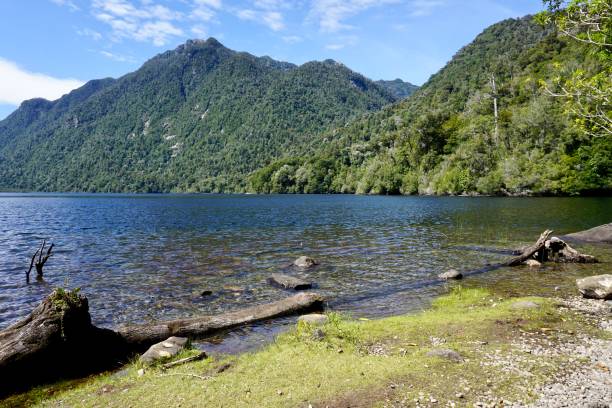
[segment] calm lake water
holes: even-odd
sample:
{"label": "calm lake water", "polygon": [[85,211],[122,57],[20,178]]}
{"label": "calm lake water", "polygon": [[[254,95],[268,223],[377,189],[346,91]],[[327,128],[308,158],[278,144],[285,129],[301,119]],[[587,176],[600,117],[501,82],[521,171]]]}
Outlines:
{"label": "calm lake water", "polygon": [[[441,284],[432,282],[436,275],[448,269],[475,270],[507,258],[506,250],[533,242],[546,227],[560,235],[612,221],[612,198],[500,198],[325,196],[313,195],[285,196],[211,195],[131,195],[0,194],[0,329],[26,314],[56,286],[79,287],[89,299],[94,324],[111,327],[121,324],[212,313],[279,299],[290,293],[270,286],[265,280],[271,273],[281,271],[315,281],[318,290],[330,300],[330,307],[358,316],[383,316],[417,309],[455,283]],[[503,269],[467,277],[463,285],[501,285],[518,282],[523,291],[538,292],[550,290],[561,282],[568,285],[577,276],[610,270],[612,255],[607,245],[585,248],[605,261],[599,266],[554,265],[536,273],[525,268]],[[55,242],[55,254],[45,267],[45,280],[26,285],[24,276],[31,256],[43,238]],[[300,271],[288,266],[299,255],[310,255],[322,264],[313,270]],[[201,297],[202,290],[212,290],[213,296]]]}

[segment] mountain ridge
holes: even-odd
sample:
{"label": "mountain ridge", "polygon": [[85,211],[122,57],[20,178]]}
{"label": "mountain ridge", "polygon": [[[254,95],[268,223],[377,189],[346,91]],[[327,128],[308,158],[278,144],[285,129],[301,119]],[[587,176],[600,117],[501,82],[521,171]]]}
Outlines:
{"label": "mountain ridge", "polygon": [[396,99],[389,91],[358,73],[334,61],[313,61],[297,65],[228,49],[215,39],[192,40],[155,56],[147,61],[137,70],[116,79],[93,80],[55,101],[33,100],[24,102],[19,109],[0,122],[0,189],[54,191],[207,191],[245,190],[247,173],[286,153],[299,151],[323,130],[340,126],[362,113],[379,109]]}

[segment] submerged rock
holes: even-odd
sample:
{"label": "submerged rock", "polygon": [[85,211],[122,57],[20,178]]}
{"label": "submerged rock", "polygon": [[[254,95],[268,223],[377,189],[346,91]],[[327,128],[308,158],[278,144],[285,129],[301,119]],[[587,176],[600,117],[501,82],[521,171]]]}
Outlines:
{"label": "submerged rock", "polygon": [[608,274],[598,275],[575,280],[580,292],[585,298],[602,299],[608,300],[612,299],[612,275]]}
{"label": "submerged rock", "polygon": [[298,320],[309,324],[318,325],[323,325],[328,321],[328,317],[326,315],[322,314],[312,313],[314,314],[310,314],[299,316]]}
{"label": "submerged rock", "polygon": [[311,283],[295,277],[287,275],[281,274],[272,274],[267,280],[272,284],[286,289],[301,290],[313,288]]}
{"label": "submerged rock", "polygon": [[525,261],[524,264],[530,267],[539,267],[543,265],[538,261],[534,259],[529,259]]}
{"label": "submerged rock", "polygon": [[319,264],[314,260],[315,259],[305,256],[301,256],[295,260],[293,264],[298,267],[303,268],[309,268]]}
{"label": "submerged rock", "polygon": [[180,353],[186,346],[188,339],[186,338],[173,336],[162,342],[153,345],[140,357],[140,361],[148,365],[155,363],[155,362],[163,359],[172,357]]}
{"label": "submerged rock", "polygon": [[455,362],[462,362],[463,358],[460,354],[453,350],[447,349],[435,349],[428,352],[426,356],[433,357],[437,357],[441,358]]}
{"label": "submerged rock", "polygon": [[438,278],[445,280],[454,279],[458,280],[463,278],[463,274],[455,269],[451,269],[439,275],[438,274]]}

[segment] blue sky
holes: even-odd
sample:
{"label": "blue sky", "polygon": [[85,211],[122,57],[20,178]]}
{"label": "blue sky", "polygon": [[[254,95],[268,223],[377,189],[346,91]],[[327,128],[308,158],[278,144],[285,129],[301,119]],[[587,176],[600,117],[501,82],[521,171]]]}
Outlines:
{"label": "blue sky", "polygon": [[230,48],[300,64],[312,60],[335,59],[373,79],[403,79],[419,85],[444,65],[460,47],[468,43],[487,26],[503,19],[538,12],[543,6],[539,0],[220,0],[0,0],[0,85],[0,120],[11,113],[21,101],[35,97],[55,99],[89,79],[120,76],[136,69],[146,60],[161,52],[175,47],[190,38],[214,37]]}

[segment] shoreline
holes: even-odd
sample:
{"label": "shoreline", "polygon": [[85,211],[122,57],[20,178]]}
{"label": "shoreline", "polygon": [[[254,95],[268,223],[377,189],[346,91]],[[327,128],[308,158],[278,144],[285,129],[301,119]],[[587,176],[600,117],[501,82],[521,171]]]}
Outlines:
{"label": "shoreline", "polygon": [[[29,392],[0,401],[0,406],[43,404],[47,406],[196,406],[201,401],[207,401],[206,406],[282,406],[314,407],[337,406],[436,406],[532,406],[536,407],[563,406],[558,401],[593,403],[612,397],[611,384],[612,341],[611,302],[583,299],[567,292],[561,297],[505,298],[489,290],[455,288],[450,294],[437,298],[431,307],[423,312],[377,319],[350,320],[334,313],[328,314],[329,322],[322,326],[299,324],[262,349],[233,356],[218,356],[168,370],[155,366],[150,368],[134,363],[119,371],[92,376],[87,379],[39,387]],[[430,357],[428,353],[440,349],[458,352],[461,362],[445,357]],[[344,381],[323,383],[334,378]]]}

